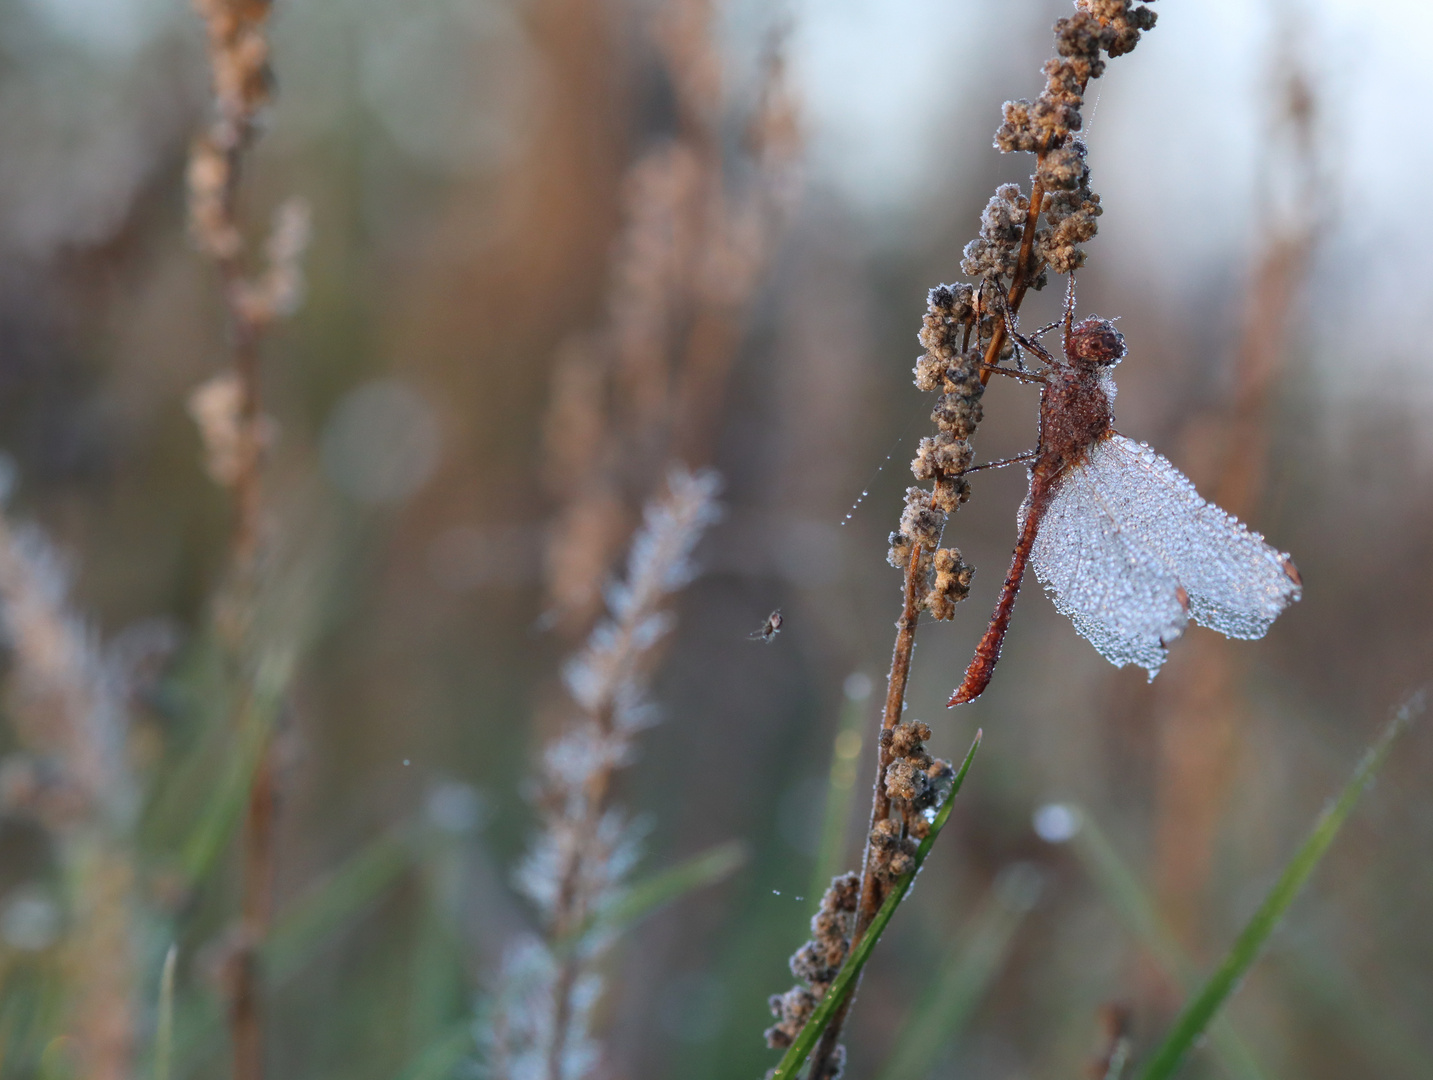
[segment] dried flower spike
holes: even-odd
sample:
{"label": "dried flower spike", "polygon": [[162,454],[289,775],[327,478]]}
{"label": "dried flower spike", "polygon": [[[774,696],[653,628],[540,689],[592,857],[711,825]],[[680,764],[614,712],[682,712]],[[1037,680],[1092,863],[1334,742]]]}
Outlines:
{"label": "dried flower spike", "polygon": [[611,944],[611,935],[588,927],[590,918],[617,897],[640,851],[639,828],[609,800],[616,771],[632,760],[635,736],[653,721],[653,711],[644,698],[656,647],[672,626],[667,602],[693,578],[692,549],[719,515],[717,474],[674,469],[668,478],[668,491],[648,505],[642,527],[632,541],[625,579],[606,588],[607,615],[563,673],[578,715],[544,750],[538,800],[543,827],[519,869],[516,882],[538,910],[545,933],[519,941],[504,958],[496,1007],[485,1037],[491,1071],[497,1076],[581,1080],[593,1075],[601,1056],[589,1025],[604,984],[597,965]]}

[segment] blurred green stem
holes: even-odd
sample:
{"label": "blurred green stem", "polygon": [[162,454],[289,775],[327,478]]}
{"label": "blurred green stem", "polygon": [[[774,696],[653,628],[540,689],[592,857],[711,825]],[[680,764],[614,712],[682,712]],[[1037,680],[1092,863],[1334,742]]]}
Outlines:
{"label": "blurred green stem", "polygon": [[1235,941],[1233,947],[1199,994],[1188,1004],[1163,1044],[1158,1048],[1140,1074],[1141,1080],[1165,1080],[1174,1075],[1190,1048],[1244,978],[1265,944],[1329,847],[1396,740],[1424,709],[1427,691],[1420,689],[1407,699],[1366,754],[1335,801],[1320,814],[1311,833],[1286,866],[1278,881]]}
{"label": "blurred green stem", "polygon": [[857,781],[857,768],[862,743],[861,734],[869,694],[855,695],[848,692],[844,696],[838,732],[834,739],[819,849],[807,896],[817,908],[832,879],[844,869],[848,827]]}
{"label": "blurred green stem", "polygon": [[162,969],[157,1011],[154,1060],[154,1080],[170,1080],[172,1059],[174,1027],[174,990],[178,948],[176,944],[171,944],[166,954]]}

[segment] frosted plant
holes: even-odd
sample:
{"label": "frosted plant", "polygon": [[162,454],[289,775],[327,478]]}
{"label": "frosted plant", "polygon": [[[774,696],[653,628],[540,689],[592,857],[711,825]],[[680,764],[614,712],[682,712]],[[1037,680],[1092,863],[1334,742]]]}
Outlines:
{"label": "frosted plant", "polygon": [[133,1074],[137,1018],[135,945],[139,904],[131,838],[137,804],[136,786],[128,768],[128,702],[136,666],[147,658],[133,649],[104,650],[92,628],[69,606],[69,568],[37,526],[14,527],[0,508],[0,634],[11,658],[7,716],[22,752],[10,755],[0,769],[0,792],[7,809],[31,813],[53,835],[65,876],[67,913],[60,959],[64,981],[66,1034],[72,1039],[79,1074],[94,1080],[124,1080]]}
{"label": "frosted plant", "polygon": [[613,774],[631,760],[635,735],[654,721],[654,711],[644,697],[655,646],[674,624],[663,605],[695,575],[691,557],[695,544],[720,514],[715,499],[720,480],[712,470],[694,474],[678,467],[669,474],[666,494],[647,505],[642,526],[631,543],[625,580],[610,584],[605,592],[607,615],[565,670],[565,682],[580,715],[544,751],[538,797],[544,826],[516,874],[518,888],[532,901],[541,918],[544,934],[521,939],[506,954],[485,1041],[487,1075],[512,1080],[577,1080],[592,1075],[601,1057],[590,1031],[589,1016],[603,988],[596,966],[611,944],[612,936],[597,917],[617,897],[639,853],[640,831],[626,814],[608,804]]}

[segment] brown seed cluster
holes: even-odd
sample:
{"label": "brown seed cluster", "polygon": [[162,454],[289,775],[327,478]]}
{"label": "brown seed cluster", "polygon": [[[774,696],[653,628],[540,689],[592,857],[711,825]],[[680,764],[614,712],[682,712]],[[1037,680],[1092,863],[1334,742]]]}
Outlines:
{"label": "brown seed cluster", "polygon": [[918,842],[910,837],[903,834],[901,823],[894,819],[882,819],[872,828],[869,847],[872,858],[872,873],[887,887],[914,867],[914,858],[918,849]]}
{"label": "brown seed cluster", "polygon": [[[910,569],[921,583],[920,607],[939,619],[952,619],[956,604],[967,595],[973,571],[955,550],[938,546],[949,514],[970,495],[964,476],[974,457],[969,441],[981,418],[985,348],[1001,333],[1006,310],[1016,311],[1025,288],[1043,288],[1049,271],[1068,275],[1085,262],[1081,245],[1094,237],[1101,209],[1099,196],[1090,189],[1085,145],[1074,135],[1082,125],[1081,109],[1088,82],[1103,73],[1106,58],[1128,53],[1156,19],[1149,7],[1126,0],[1077,0],[1075,14],[1054,24],[1057,55],[1043,66],[1047,84],[1035,101],[1007,101],[994,144],[1003,152],[1030,152],[1038,156],[1030,197],[1013,183],[999,186],[981,216],[979,235],[965,247],[961,270],[980,285],[942,285],[931,291],[919,339],[927,352],[916,362],[915,383],[921,390],[941,393],[932,414],[938,434],[922,439],[911,469],[917,480],[932,483],[932,489],[909,488],[899,530],[891,535],[888,559],[893,566]],[[1009,341],[1003,341],[989,358],[998,361],[1012,355]]]}
{"label": "brown seed cluster", "polygon": [[[849,951],[859,898],[860,878],[854,873],[846,873],[833,879],[822,899],[819,910],[811,922],[812,937],[790,958],[790,971],[801,982],[786,992],[769,998],[769,1007],[779,1022],[765,1031],[768,1047],[784,1050],[791,1045],[826,992]],[[825,1073],[827,1080],[839,1075],[839,1062],[834,1072]],[[832,1058],[844,1060],[844,1054],[836,1054]]]}
{"label": "brown seed cluster", "polygon": [[927,350],[915,366],[916,385],[927,392],[941,391],[932,413],[938,434],[922,439],[911,469],[917,479],[933,483],[932,489],[909,488],[899,530],[891,534],[888,561],[895,567],[908,568],[914,555],[918,562],[914,569],[924,587],[920,605],[940,620],[953,617],[955,605],[967,595],[974,570],[963,562],[959,550],[939,547],[947,516],[969,497],[969,486],[962,476],[974,458],[969,440],[982,417],[980,401],[984,388],[979,376],[981,357],[979,349],[966,347],[979,323],[976,292],[970,285],[939,286],[930,293],[920,340]]}
{"label": "brown seed cluster", "polygon": [[869,846],[872,874],[888,887],[914,868],[919,841],[929,834],[935,808],[945,796],[954,777],[954,770],[950,762],[933,757],[925,750],[925,743],[932,735],[931,729],[922,721],[898,724],[882,732],[880,738],[883,755],[890,758],[883,775],[884,790],[897,816],[882,818],[872,829]]}
{"label": "brown seed cluster", "polygon": [[[954,775],[949,763],[932,758],[923,747],[931,732],[923,723],[896,723],[903,708],[916,627],[921,610],[940,620],[952,618],[957,604],[968,595],[973,573],[957,549],[940,547],[948,518],[971,494],[966,479],[974,458],[970,440],[982,418],[983,387],[993,370],[1029,377],[1003,363],[1016,355],[1006,332],[1029,288],[1043,288],[1050,273],[1070,274],[1085,262],[1080,245],[1094,238],[1101,200],[1091,189],[1084,144],[1077,138],[1088,81],[1102,75],[1107,59],[1131,51],[1156,18],[1148,6],[1127,0],[1075,0],[1075,14],[1055,22],[1056,55],[1044,65],[1045,87],[1034,101],[1007,101],[994,145],[1003,153],[1034,153],[1037,159],[1028,196],[1014,183],[999,186],[982,213],[978,236],[964,248],[961,268],[974,284],[941,285],[931,291],[919,339],[925,350],[913,369],[918,389],[939,395],[931,416],[937,433],[922,439],[911,466],[915,479],[928,486],[908,488],[898,530],[891,534],[888,562],[904,571],[904,600],[892,662],[881,743],[881,771],[873,808],[874,825],[868,838],[858,924],[867,927],[892,883],[913,868],[919,839],[929,836],[934,811]],[[826,1079],[839,1056],[828,1051],[839,1036],[843,1013],[823,1036],[812,1059],[812,1075]],[[810,1011],[800,1012],[801,994],[772,999],[783,1019],[800,1013],[800,1021],[788,1025],[787,1045]],[[1079,346],[1100,357],[1122,347],[1115,337],[1088,331]]]}
{"label": "brown seed cluster", "polygon": [[204,20],[216,110],[214,121],[192,149],[188,169],[191,231],[201,249],[215,260],[235,259],[242,247],[242,239],[234,221],[232,202],[237,154],[251,136],[255,117],[268,100],[271,80],[266,24],[271,10],[270,0],[194,0],[195,9]]}
{"label": "brown seed cluster", "polygon": [[[1025,223],[1029,213],[1029,201],[1016,184],[1008,183],[999,186],[981,215],[979,236],[967,244],[961,264],[962,272],[973,278],[983,278],[996,281],[1013,279],[1019,266]],[[1042,272],[1032,284],[1036,288],[1043,287],[1045,280]],[[1011,104],[1027,103],[1006,103],[1008,124]]]}
{"label": "brown seed cluster", "polygon": [[[1048,269],[1066,275],[1085,263],[1081,245],[1094,237],[1101,209],[1099,197],[1090,189],[1085,144],[1074,134],[1082,128],[1082,104],[1089,81],[1103,74],[1106,57],[1116,57],[1133,50],[1142,32],[1154,26],[1157,15],[1146,5],[1126,0],[1078,0],[1076,13],[1055,23],[1057,54],[1043,65],[1047,85],[1034,102],[1022,99],[1007,102],[993,144],[1004,153],[1025,152],[1038,155],[1031,191],[1038,192],[1038,211],[1047,224],[1036,229],[1023,287],[1042,289]],[[1020,252],[1031,200],[1014,185],[1002,185],[982,215],[980,236],[966,247],[962,268],[968,276],[1014,283],[1021,269]]]}
{"label": "brown seed cluster", "polygon": [[[932,757],[925,749],[925,743],[931,736],[931,729],[923,722],[901,723],[881,734],[881,744],[893,757],[885,772],[885,787],[894,807],[901,813],[908,836],[923,840],[929,831],[932,810],[937,806],[955,775],[951,762]],[[892,878],[899,877],[904,869],[892,874]]]}

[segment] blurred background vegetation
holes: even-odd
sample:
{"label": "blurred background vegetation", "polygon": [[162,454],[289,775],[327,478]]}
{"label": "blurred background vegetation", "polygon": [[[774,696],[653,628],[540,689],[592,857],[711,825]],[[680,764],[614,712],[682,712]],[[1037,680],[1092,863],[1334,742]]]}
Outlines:
{"label": "blurred background vegetation", "polygon": [[[1182,1000],[1171,954],[1203,971],[1217,958],[1391,706],[1426,676],[1433,637],[1433,360],[1427,342],[1429,219],[1420,190],[1433,156],[1422,130],[1433,13],[1420,4],[1162,2],[1159,27],[1097,83],[1085,131],[1105,213],[1080,282],[1080,307],[1122,319],[1119,428],[1153,445],[1297,560],[1306,592],[1264,640],[1228,650],[1193,628],[1157,681],[1110,668],[1032,586],[1021,601],[995,682],[981,701],[949,715],[942,706],[983,628],[1012,544],[1021,470],[985,473],[946,535],[978,569],[970,604],[920,635],[908,712],[936,729],[932,750],[958,761],[978,724],[987,738],[944,836],[870,966],[848,1032],[852,1076],[1074,1077],[1101,1048],[1101,1009],[1128,1005],[1136,1041],[1154,1039]],[[265,342],[267,399],[280,431],[268,468],[276,551],[257,619],[274,675],[280,787],[274,930],[262,947],[270,1076],[353,1079],[469,1075],[468,1029],[506,945],[533,917],[508,884],[535,825],[527,790],[539,749],[569,711],[557,673],[592,617],[555,618],[542,554],[573,492],[545,468],[544,433],[563,347],[608,321],[635,161],[686,132],[683,58],[657,33],[666,4],[596,0],[285,0],[272,15],[274,100],[244,172],[241,207],[257,241],[283,198],[301,194],[314,215],[304,305]],[[929,404],[909,382],[927,288],[952,279],[990,191],[1029,167],[990,148],[1002,100],[1034,94],[1061,2],[715,3],[707,44],[725,90],[710,136],[725,156],[703,166],[740,188],[744,128],[778,49],[796,121],[801,182],[788,176],[730,335],[730,369],[706,401],[713,433],[697,455],[724,475],[726,516],[703,545],[653,686],[662,717],[619,782],[620,800],[650,822],[641,876],[732,838],[747,845],[744,868],[636,925],[614,956],[599,1019],[611,1077],[755,1078],[775,1061],[760,1035],[810,913],[834,745],[845,714],[862,734],[844,852],[856,858],[878,705],[901,581],[884,556]],[[134,845],[136,1074],[150,1069],[164,955],[177,942],[172,1076],[227,1076],[222,953],[238,895],[230,787],[244,772],[209,621],[228,553],[229,499],[207,477],[187,397],[227,361],[217,281],[186,235],[184,163],[210,108],[201,22],[178,0],[10,0],[0,8],[0,443],[14,468],[8,518],[38,524],[73,562],[73,608],[113,650],[162,640],[166,657],[134,680],[128,753],[139,793]],[[1418,1078],[1433,1075],[1431,732],[1406,740],[1228,1013],[1243,1053],[1202,1052],[1189,1075]],[[16,766],[0,826],[0,1076],[77,1075],[59,1002],[93,975],[72,947],[73,838],[36,815]],[[1028,388],[998,384],[987,394],[978,452],[997,459],[1033,445],[1036,398]],[[641,459],[628,471],[605,565],[615,567],[654,473]],[[903,1024],[931,1008],[934,1049],[912,1056]],[[748,639],[779,606],[786,626],[769,646]],[[1053,288],[1026,309],[1036,324],[1057,310]],[[18,720],[0,738],[21,762]]]}

